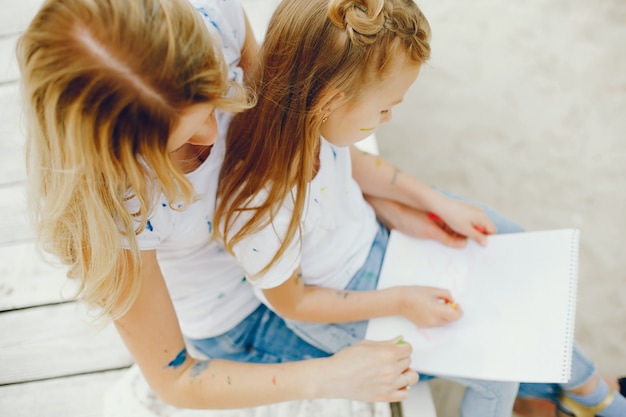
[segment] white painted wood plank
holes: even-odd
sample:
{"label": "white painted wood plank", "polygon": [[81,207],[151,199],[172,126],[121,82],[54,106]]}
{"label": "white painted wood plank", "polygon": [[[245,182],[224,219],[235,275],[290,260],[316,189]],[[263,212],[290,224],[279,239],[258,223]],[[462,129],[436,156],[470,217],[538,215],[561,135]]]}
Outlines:
{"label": "white painted wood plank", "polygon": [[23,148],[24,148],[23,119],[21,109],[19,87],[17,83],[0,85],[0,185],[22,181],[26,178]]}
{"label": "white painted wood plank", "polygon": [[0,14],[0,37],[21,32],[24,31],[43,2],[43,0],[0,0],[0,6],[2,10]]}
{"label": "white painted wood plank", "polygon": [[126,370],[121,370],[41,381],[0,387],[0,416],[7,417],[59,417],[63,416],[70,417],[78,416],[85,417],[101,417],[102,413],[104,393],[117,381]]}
{"label": "white painted wood plank", "polygon": [[3,216],[0,216],[0,247],[13,242],[19,242],[32,240],[34,236],[33,230],[28,221],[26,210],[26,201],[24,191],[24,186],[21,182],[14,184],[8,184],[4,186],[0,186],[0,212]]}
{"label": "white painted wood plank", "polygon": [[100,330],[85,321],[86,314],[74,303],[64,304],[0,313],[0,363],[2,367],[0,374],[0,385],[11,383],[24,382],[69,375],[115,369],[128,366],[132,363],[130,356],[112,324]]}
{"label": "white painted wood plank", "polygon": [[0,311],[30,307],[44,304],[57,303],[70,300],[77,286],[66,278],[66,267],[56,265],[48,263],[38,253],[33,242],[17,243],[0,247]]}
{"label": "white painted wood plank", "polygon": [[15,54],[15,47],[18,35],[11,35],[4,38],[0,38],[0,83],[5,83],[11,81],[15,81],[19,79],[19,70]]}

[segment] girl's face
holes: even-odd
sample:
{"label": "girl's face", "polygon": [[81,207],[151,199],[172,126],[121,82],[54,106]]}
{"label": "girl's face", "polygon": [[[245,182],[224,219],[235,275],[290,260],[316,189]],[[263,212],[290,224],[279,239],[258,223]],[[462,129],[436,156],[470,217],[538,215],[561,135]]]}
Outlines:
{"label": "girl's face", "polygon": [[217,124],[215,117],[215,107],[209,103],[198,103],[190,106],[183,111],[179,122],[173,130],[169,138],[167,148],[168,152],[173,152],[187,144],[205,146],[209,146],[214,144],[217,138],[218,131]]}
{"label": "girl's face", "polygon": [[387,79],[378,85],[365,87],[368,91],[362,92],[357,102],[345,102],[334,108],[332,103],[329,104],[330,112],[326,121],[322,123],[321,132],[322,136],[331,143],[338,146],[348,146],[365,138],[374,133],[378,126],[391,120],[391,109],[402,101],[406,92],[416,79],[420,69],[419,65],[407,65],[405,60]]}

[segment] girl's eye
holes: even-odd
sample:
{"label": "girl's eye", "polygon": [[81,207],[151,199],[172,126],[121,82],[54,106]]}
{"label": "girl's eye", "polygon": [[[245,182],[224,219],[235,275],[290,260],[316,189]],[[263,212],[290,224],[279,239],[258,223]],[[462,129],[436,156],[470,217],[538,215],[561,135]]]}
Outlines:
{"label": "girl's eye", "polygon": [[389,110],[384,110],[380,112],[382,115],[388,114],[389,112]]}

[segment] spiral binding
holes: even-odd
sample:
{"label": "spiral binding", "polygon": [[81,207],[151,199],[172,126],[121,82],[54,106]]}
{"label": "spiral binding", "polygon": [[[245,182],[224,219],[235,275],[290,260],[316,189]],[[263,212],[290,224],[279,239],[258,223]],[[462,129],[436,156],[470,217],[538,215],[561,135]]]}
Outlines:
{"label": "spiral binding", "polygon": [[571,374],[575,323],[578,285],[579,257],[579,250],[580,232],[576,229],[571,229],[572,233],[570,251],[570,273],[568,301],[568,308],[564,334],[566,343],[563,359],[563,374],[562,376],[564,381],[569,381]]}

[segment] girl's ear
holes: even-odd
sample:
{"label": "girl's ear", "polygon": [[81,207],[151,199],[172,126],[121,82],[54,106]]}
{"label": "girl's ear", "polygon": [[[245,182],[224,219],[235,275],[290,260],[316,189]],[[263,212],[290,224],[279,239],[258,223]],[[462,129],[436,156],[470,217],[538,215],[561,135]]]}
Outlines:
{"label": "girl's ear", "polygon": [[338,107],[343,104],[346,95],[343,91],[335,90],[327,91],[323,96],[321,100],[321,104],[320,108],[323,116],[328,116]]}

